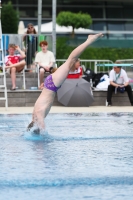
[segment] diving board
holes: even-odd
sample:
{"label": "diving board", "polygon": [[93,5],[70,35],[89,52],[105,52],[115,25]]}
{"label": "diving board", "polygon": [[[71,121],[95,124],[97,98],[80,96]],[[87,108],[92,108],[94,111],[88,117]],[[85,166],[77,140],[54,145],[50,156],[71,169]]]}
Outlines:
{"label": "diving board", "polygon": [[124,63],[118,64],[114,63],[106,64],[102,63],[104,64],[96,64],[97,66],[102,67],[112,67],[117,66],[120,67],[118,66],[123,67],[133,67],[133,64],[122,64]]}

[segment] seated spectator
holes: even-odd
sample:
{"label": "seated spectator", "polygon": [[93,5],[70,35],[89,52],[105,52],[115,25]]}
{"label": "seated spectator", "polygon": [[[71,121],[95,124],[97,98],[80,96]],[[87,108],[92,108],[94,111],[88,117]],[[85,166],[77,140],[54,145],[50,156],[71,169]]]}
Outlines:
{"label": "seated spectator", "polygon": [[[5,56],[5,66],[6,64],[5,69],[10,73],[11,77],[12,85],[11,90],[15,90],[16,88],[16,72],[21,72],[24,68],[26,63],[24,59],[26,57],[24,52],[19,48],[19,46],[14,45],[16,44],[9,44],[8,49],[9,55]],[[19,53],[20,54],[15,54],[16,49]]]}
{"label": "seated spectator", "polygon": [[43,51],[38,52],[36,55],[35,59],[35,63],[39,64],[39,70],[40,82],[40,86],[44,81],[44,74],[45,72],[49,72],[51,73],[52,68],[53,70],[53,66],[55,62],[55,60],[53,52],[49,51],[48,49],[48,45],[47,41],[41,41],[40,44],[39,44],[42,50]]}
{"label": "seated spectator", "polygon": [[116,66],[114,66],[114,67],[110,72],[109,79],[110,77],[110,85],[108,86],[107,97],[108,106],[111,106],[112,104],[111,100],[113,91],[115,91],[116,94],[118,90],[120,92],[123,93],[125,91],[127,91],[130,102],[133,107],[133,98],[131,86],[129,85],[129,81],[126,71],[119,66],[117,66],[117,64],[121,64],[120,62],[116,62]]}
{"label": "seated spectator", "polygon": [[72,68],[67,77],[68,78],[70,79],[75,78],[81,78],[83,74],[83,70],[81,66],[80,65],[80,59],[77,59]]}

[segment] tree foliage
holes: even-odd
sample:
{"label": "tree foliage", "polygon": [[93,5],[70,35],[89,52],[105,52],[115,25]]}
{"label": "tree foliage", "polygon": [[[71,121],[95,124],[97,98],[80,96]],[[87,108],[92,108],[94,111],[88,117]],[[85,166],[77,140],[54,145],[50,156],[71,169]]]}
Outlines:
{"label": "tree foliage", "polygon": [[17,11],[13,8],[12,3],[9,1],[8,3],[4,3],[2,6],[1,13],[2,29],[3,34],[4,33],[9,33],[7,34],[13,33],[17,33],[18,29],[18,22],[19,20]]}
{"label": "tree foliage", "polygon": [[57,24],[61,26],[72,26],[72,34],[74,37],[74,29],[77,28],[77,29],[80,28],[89,28],[89,27],[92,23],[92,19],[90,15],[89,14],[85,14],[80,12],[78,13],[74,13],[67,11],[62,11],[64,12],[60,12],[57,17],[56,20]]}

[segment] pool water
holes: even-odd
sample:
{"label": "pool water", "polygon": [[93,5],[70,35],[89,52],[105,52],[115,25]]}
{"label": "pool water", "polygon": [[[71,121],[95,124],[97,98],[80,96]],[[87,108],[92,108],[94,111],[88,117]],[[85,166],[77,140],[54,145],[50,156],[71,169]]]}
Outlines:
{"label": "pool water", "polygon": [[40,135],[35,135],[30,132],[26,132],[26,128],[31,119],[31,115],[0,115],[0,200],[45,200],[84,200],[88,199],[99,200],[133,200],[133,113],[78,113],[76,114],[49,114],[45,121],[46,121],[46,131]]}

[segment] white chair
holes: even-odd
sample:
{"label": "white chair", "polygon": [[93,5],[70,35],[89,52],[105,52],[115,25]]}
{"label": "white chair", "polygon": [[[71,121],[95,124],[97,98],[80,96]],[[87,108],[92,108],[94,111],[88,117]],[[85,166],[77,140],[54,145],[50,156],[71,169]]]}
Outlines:
{"label": "white chair", "polygon": [[[20,72],[16,72],[16,79],[18,77],[22,77],[23,80],[22,89],[26,89],[25,76],[25,68]],[[5,71],[6,75],[10,74],[6,71],[6,73]]]}
{"label": "white chair", "polygon": [[85,65],[81,65],[81,66],[83,70],[84,73],[86,70],[86,69]]}

